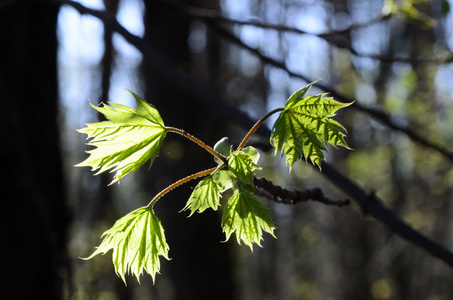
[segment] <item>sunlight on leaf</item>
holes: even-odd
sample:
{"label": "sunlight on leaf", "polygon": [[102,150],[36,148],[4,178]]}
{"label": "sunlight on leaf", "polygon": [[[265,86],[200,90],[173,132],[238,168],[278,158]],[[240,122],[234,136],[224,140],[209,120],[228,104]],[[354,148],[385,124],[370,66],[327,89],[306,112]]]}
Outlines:
{"label": "sunlight on leaf", "polygon": [[87,134],[88,138],[92,138],[88,144],[97,148],[87,151],[90,155],[85,161],[76,165],[77,167],[90,166],[93,171],[97,171],[96,175],[109,170],[117,172],[111,184],[119,180],[130,172],[134,172],[143,165],[146,161],[150,160],[150,167],[158,154],[164,138],[167,132],[163,122],[157,110],[152,106],[140,98],[134,93],[130,91],[134,97],[137,103],[137,110],[120,104],[110,103],[112,107],[105,104],[100,107],[91,106],[111,121],[105,121],[87,124],[87,127],[77,131]]}
{"label": "sunlight on leaf", "polygon": [[196,210],[200,213],[211,207],[215,212],[220,204],[220,200],[222,192],[229,189],[234,187],[236,185],[235,180],[233,174],[229,171],[222,170],[218,170],[210,176],[204,179],[196,186],[189,199],[186,205],[183,209],[183,211],[190,209],[191,211],[190,215],[191,217]]}
{"label": "sunlight on leaf", "polygon": [[236,186],[236,182],[234,178],[234,175],[229,171],[222,170],[215,172],[212,176],[213,180],[217,185],[218,188],[220,192],[223,192],[227,190]]}
{"label": "sunlight on leaf", "polygon": [[159,255],[169,260],[168,253],[169,247],[165,239],[163,227],[151,208],[142,207],[117,220],[112,228],[108,230],[102,235],[104,238],[100,246],[95,250],[93,254],[85,259],[90,259],[99,254],[104,254],[113,248],[112,259],[116,273],[126,283],[125,275],[129,272],[137,278],[140,283],[140,276],[144,271],[152,276],[154,283],[156,274],[159,273],[160,267]]}
{"label": "sunlight on leaf", "polygon": [[211,207],[215,212],[220,204],[220,200],[221,194],[219,189],[217,185],[213,180],[212,176],[210,176],[200,181],[198,185],[196,186],[183,210],[191,209],[190,217],[196,210],[200,213]]}
{"label": "sunlight on leaf", "polygon": [[341,131],[346,131],[344,127],[336,121],[328,118],[335,116],[337,110],[351,105],[351,103],[343,103],[336,101],[330,97],[323,98],[326,94],[317,95],[304,97],[306,92],[314,83],[314,82],[294,93],[288,100],[285,105],[284,109],[280,114],[272,128],[271,143],[275,148],[275,156],[280,151],[285,155],[290,167],[297,161],[305,157],[305,161],[309,159],[320,168],[322,159],[324,159],[324,155],[322,151],[326,150],[327,142],[335,147],[340,146],[350,149],[344,140],[345,134]]}
{"label": "sunlight on leaf", "polygon": [[231,153],[228,162],[229,169],[234,175],[237,179],[249,185],[254,186],[254,169],[261,169],[256,164],[259,158],[259,154],[255,149],[251,147],[247,147],[241,151]]}
{"label": "sunlight on leaf", "polygon": [[226,235],[226,241],[229,239],[233,232],[236,234],[237,241],[240,245],[242,240],[253,252],[253,243],[255,243],[261,247],[261,243],[263,231],[267,232],[275,237],[274,233],[275,227],[271,217],[269,211],[250,194],[247,191],[241,190],[234,194],[229,200],[224,210],[222,220],[222,225],[223,231]]}
{"label": "sunlight on leaf", "polygon": [[216,143],[213,148],[213,149],[221,154],[226,157],[228,157],[230,153],[231,147],[231,146],[228,141],[228,137],[224,137]]}
{"label": "sunlight on leaf", "polygon": [[254,147],[250,146],[249,147],[243,148],[241,151],[248,155],[254,164],[257,165],[260,157],[260,155],[259,153]]}

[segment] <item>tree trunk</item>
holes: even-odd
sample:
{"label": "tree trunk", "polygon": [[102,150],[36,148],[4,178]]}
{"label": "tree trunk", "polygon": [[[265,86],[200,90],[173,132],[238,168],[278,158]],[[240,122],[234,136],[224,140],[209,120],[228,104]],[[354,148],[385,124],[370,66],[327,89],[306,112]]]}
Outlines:
{"label": "tree trunk", "polygon": [[56,30],[58,6],[23,1],[5,8],[0,13],[0,29],[3,43],[0,49],[0,111],[2,123],[1,136],[3,143],[1,152],[2,162],[6,168],[0,180],[2,204],[0,229],[2,238],[1,257],[3,258],[2,295],[5,299],[62,299],[62,283],[68,273],[64,249],[66,226],[68,222],[65,211],[62,172],[59,150],[59,136],[57,124],[57,43]]}
{"label": "tree trunk", "polygon": [[[220,214],[210,211],[187,218],[188,212],[178,213],[184,206],[197,182],[191,182],[172,191],[158,202],[155,209],[158,216],[162,221],[170,248],[171,261],[163,265],[162,273],[168,273],[172,282],[174,299],[233,299],[234,295],[228,244],[221,243],[225,238],[220,229]],[[166,125],[182,128],[211,145],[221,138],[223,125],[218,115],[210,111],[205,105],[176,89],[174,84],[148,65],[145,58],[143,68],[146,90],[146,99],[154,105],[160,112]],[[168,57],[178,67],[188,74],[194,72],[196,67],[191,62],[191,53],[187,44],[191,22],[180,14],[172,12],[158,3],[145,1],[146,8],[145,21],[145,38],[150,44]],[[163,146],[160,157],[155,161],[151,170],[146,175],[149,180],[147,185],[153,195],[171,183],[194,172],[215,166],[212,157],[201,148],[179,136],[169,133]]]}

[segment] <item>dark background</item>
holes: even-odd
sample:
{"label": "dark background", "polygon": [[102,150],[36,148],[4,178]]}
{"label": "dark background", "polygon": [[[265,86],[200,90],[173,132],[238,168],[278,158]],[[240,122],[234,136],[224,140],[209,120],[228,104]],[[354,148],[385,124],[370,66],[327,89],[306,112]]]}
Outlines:
{"label": "dark background", "polygon": [[[399,225],[388,227],[393,215],[380,215],[376,209],[364,210],[363,199],[331,174],[327,165],[324,173],[302,162],[290,171],[268,146],[266,130],[250,141],[261,151],[261,175],[287,188],[303,189],[318,186],[332,199],[352,198],[352,206],[339,208],[310,202],[287,207],[262,196],[262,202],[271,209],[277,226],[276,239],[265,234],[263,248],[255,247],[252,254],[247,247],[237,245],[234,237],[226,244],[220,226],[221,213],[210,211],[187,218],[187,212],[180,212],[196,182],[178,188],[159,201],[154,210],[164,226],[172,260],[163,262],[154,286],[149,275],[142,276],[140,285],[130,276],[127,288],[114,272],[110,254],[82,262],[100,242],[100,235],[122,216],[148,202],[159,190],[187,175],[213,166],[212,158],[199,147],[174,134],[168,136],[151,170],[144,169],[122,180],[120,185],[108,186],[113,174],[93,176],[89,169],[72,167],[86,157],[85,137],[74,130],[101,119],[88,105],[106,100],[134,105],[123,88],[131,89],[157,107],[166,125],[182,128],[211,145],[226,135],[237,146],[253,122],[272,109],[282,106],[291,93],[316,79],[323,78],[312,92],[329,92],[340,101],[357,103],[339,114],[336,118],[348,128],[347,142],[355,151],[329,149],[328,162],[370,197],[370,201],[378,201],[418,232],[444,245],[447,253],[452,248],[453,182],[452,160],[453,122],[453,19],[449,1],[367,1],[189,1],[181,2],[122,0],[79,5],[68,1],[0,1],[0,105],[3,173],[0,188],[2,204],[1,215],[2,299],[285,299],[418,299],[441,300],[453,298],[453,271],[447,255],[436,258],[430,254],[430,241],[421,240],[416,246],[410,236],[402,239]],[[116,15],[122,24],[138,23],[138,29],[131,28],[132,37],[113,21]]]}

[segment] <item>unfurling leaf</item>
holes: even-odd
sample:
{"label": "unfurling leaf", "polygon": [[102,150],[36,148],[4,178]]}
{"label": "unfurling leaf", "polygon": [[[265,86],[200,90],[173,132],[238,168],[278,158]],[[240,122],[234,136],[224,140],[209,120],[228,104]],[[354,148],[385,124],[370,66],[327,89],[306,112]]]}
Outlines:
{"label": "unfurling leaf", "polygon": [[236,185],[234,177],[230,171],[218,170],[210,176],[204,179],[196,186],[183,210],[191,209],[190,217],[196,211],[201,213],[208,208],[212,208],[215,212],[220,204],[220,200],[222,192],[231,188]]}
{"label": "unfurling leaf", "polygon": [[226,157],[228,157],[230,153],[231,147],[231,146],[228,141],[228,137],[224,137],[216,143],[213,148],[213,149],[221,154]]}
{"label": "unfurling leaf", "polygon": [[248,147],[240,151],[232,152],[229,157],[228,162],[229,169],[234,175],[237,179],[247,184],[247,185],[254,186],[254,169],[260,169],[256,164],[259,158],[258,152],[252,147]]}
{"label": "unfurling leaf", "polygon": [[113,248],[112,259],[116,273],[126,283],[125,275],[129,272],[135,276],[140,283],[140,276],[144,271],[152,276],[154,282],[156,274],[160,271],[160,263],[159,256],[169,259],[168,255],[169,247],[165,239],[163,227],[151,208],[142,207],[117,220],[112,228],[103,233],[104,238],[101,244],[87,260],[99,254],[104,254]]}
{"label": "unfurling leaf", "polygon": [[[256,165],[258,164],[258,159],[259,161],[260,155],[259,153],[254,147],[250,146],[249,147],[243,148],[244,149],[240,150],[249,156],[253,163]],[[258,169],[260,169],[259,167]]]}
{"label": "unfurling leaf", "polygon": [[198,185],[196,186],[183,210],[191,209],[190,217],[196,211],[201,213],[208,208],[212,208],[215,212],[220,204],[220,200],[221,194],[219,189],[217,185],[213,180],[212,175],[200,181]]}
{"label": "unfurling leaf", "polygon": [[220,170],[221,171],[216,171],[212,176],[214,182],[216,183],[218,188],[220,192],[223,192],[227,190],[236,186],[236,182],[234,177],[232,173],[230,171]]}
{"label": "unfurling leaf", "polygon": [[152,106],[137,96],[135,93],[131,92],[137,103],[137,110],[120,104],[110,103],[113,107],[104,104],[100,107],[91,106],[105,116],[109,121],[87,124],[85,128],[78,130],[79,132],[87,134],[88,138],[92,138],[88,144],[97,148],[87,151],[90,155],[86,160],[75,166],[89,166],[98,174],[108,170],[117,171],[111,184],[117,181],[130,172],[134,172],[147,161],[150,160],[150,166],[158,154],[167,131],[161,118],[157,110]]}
{"label": "unfurling leaf", "polygon": [[228,240],[234,231],[239,245],[242,241],[253,250],[253,243],[255,243],[261,247],[261,243],[263,231],[267,232],[275,237],[273,232],[275,228],[272,219],[268,210],[251,195],[251,194],[244,190],[239,190],[230,198],[224,210],[222,220],[222,228],[226,235],[226,240]]}
{"label": "unfurling leaf", "polygon": [[271,143],[275,148],[275,155],[280,151],[286,155],[286,160],[291,167],[296,161],[305,157],[305,161],[309,159],[320,168],[322,159],[324,159],[324,155],[322,151],[326,150],[327,142],[335,147],[340,146],[350,149],[344,140],[345,134],[341,131],[346,131],[344,127],[336,121],[331,119],[335,114],[338,109],[349,106],[351,103],[343,103],[336,101],[330,97],[323,98],[326,94],[317,95],[304,97],[309,88],[314,84],[314,82],[294,93],[288,100],[285,105],[284,109],[280,114],[272,128]]}

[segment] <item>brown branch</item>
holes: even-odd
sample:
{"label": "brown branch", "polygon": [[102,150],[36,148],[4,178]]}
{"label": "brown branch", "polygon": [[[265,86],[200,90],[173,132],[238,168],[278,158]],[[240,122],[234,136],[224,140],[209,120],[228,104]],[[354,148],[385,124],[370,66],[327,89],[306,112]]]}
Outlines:
{"label": "brown branch", "polygon": [[321,189],[317,187],[316,188],[299,190],[291,189],[287,189],[277,185],[273,184],[272,181],[266,179],[262,177],[255,177],[254,182],[255,186],[264,190],[268,192],[276,202],[280,203],[293,205],[300,202],[315,201],[323,203],[327,205],[333,205],[341,207],[350,204],[350,199],[340,200],[332,200],[325,197]]}
{"label": "brown branch", "polygon": [[397,234],[421,248],[426,250],[434,256],[442,260],[453,267],[453,253],[436,241],[424,235],[420,232],[414,229],[406,223],[397,215],[392,211],[385,207],[381,199],[380,199],[373,193],[367,193],[345,176],[340,173],[330,165],[324,162],[322,164],[322,174],[326,176],[329,180],[346,193],[350,195],[361,208],[364,213],[375,218],[390,228],[393,232]]}

